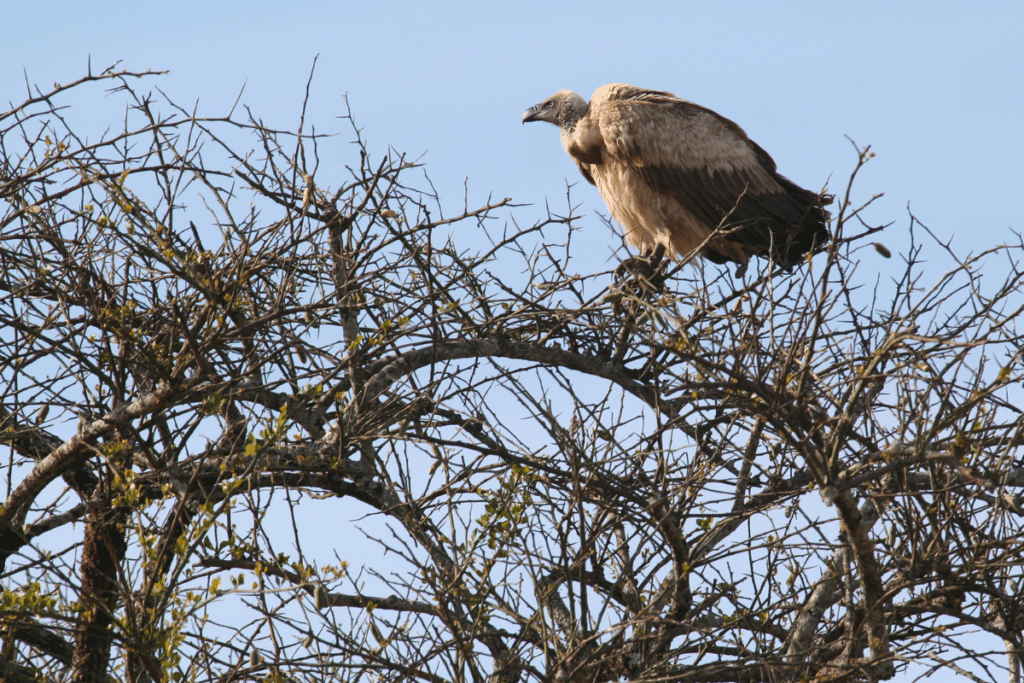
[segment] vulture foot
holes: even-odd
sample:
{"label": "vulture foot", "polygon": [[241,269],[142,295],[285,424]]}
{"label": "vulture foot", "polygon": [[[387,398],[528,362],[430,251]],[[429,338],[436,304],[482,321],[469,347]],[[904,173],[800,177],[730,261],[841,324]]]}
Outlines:
{"label": "vulture foot", "polygon": [[664,291],[666,278],[665,271],[665,247],[660,245],[640,256],[630,258],[622,262],[615,271],[615,276],[618,288],[635,296],[645,301],[654,297]]}

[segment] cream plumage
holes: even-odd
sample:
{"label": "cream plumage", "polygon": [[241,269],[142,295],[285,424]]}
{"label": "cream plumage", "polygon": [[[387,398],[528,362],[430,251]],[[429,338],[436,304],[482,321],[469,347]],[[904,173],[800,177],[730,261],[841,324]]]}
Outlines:
{"label": "cream plumage", "polygon": [[576,162],[584,177],[598,188],[613,217],[624,227],[627,241],[647,255],[663,252],[683,257],[696,250],[715,263],[730,261],[745,264],[751,255],[770,256],[787,267],[807,253],[822,248],[829,239],[827,211],[823,208],[832,198],[802,188],[777,173],[773,159],[736,124],[710,110],[665,92],[647,90],[624,84],[608,84],[596,90],[589,104],[574,92],[563,90],[523,113],[522,122],[547,121],[560,127],[563,146]]}

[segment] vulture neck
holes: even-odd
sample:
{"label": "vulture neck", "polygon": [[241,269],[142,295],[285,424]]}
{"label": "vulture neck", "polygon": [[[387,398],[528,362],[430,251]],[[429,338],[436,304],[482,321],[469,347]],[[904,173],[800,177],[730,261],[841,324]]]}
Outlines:
{"label": "vulture neck", "polygon": [[576,121],[572,121],[571,123],[564,125],[560,127],[560,135],[562,144],[565,151],[571,154],[570,147],[571,149],[573,135],[576,125]]}
{"label": "vulture neck", "polygon": [[566,91],[562,91],[555,96],[561,96],[561,101],[558,108],[559,110],[554,120],[560,128],[561,139],[564,149],[571,154],[570,149],[578,124],[588,113],[588,103],[576,93]]}
{"label": "vulture neck", "polygon": [[593,118],[583,116],[579,116],[567,125],[561,127],[561,139],[564,149],[573,159],[582,164],[602,164],[602,149],[604,145],[599,126]]}

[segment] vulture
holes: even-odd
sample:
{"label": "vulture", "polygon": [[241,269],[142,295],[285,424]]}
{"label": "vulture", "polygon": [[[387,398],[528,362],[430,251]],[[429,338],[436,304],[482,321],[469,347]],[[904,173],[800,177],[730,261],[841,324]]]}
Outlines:
{"label": "vulture", "polygon": [[775,161],[734,122],[701,106],[670,94],[617,83],[599,87],[588,103],[575,92],[562,90],[524,112],[522,122],[547,121],[560,127],[562,144],[588,182],[596,186],[613,217],[624,227],[626,240],[645,255],[659,261],[664,254],[681,258],[697,252],[714,263],[736,262],[745,266],[751,255],[767,257],[788,268],[809,252],[821,250],[829,240],[827,206],[832,197],[804,189],[777,173]]}

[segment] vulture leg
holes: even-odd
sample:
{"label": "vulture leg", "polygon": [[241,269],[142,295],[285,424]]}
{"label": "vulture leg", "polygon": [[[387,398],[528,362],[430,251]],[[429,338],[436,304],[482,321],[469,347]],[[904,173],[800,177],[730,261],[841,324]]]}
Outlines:
{"label": "vulture leg", "polygon": [[644,255],[648,260],[651,270],[655,272],[662,271],[662,263],[666,253],[666,249],[664,245],[659,243],[655,248],[645,252]]}
{"label": "vulture leg", "polygon": [[664,246],[660,244],[652,249],[647,250],[640,256],[628,258],[619,265],[615,272],[615,277],[623,290],[631,293],[635,296],[644,300],[655,297],[663,291],[665,286],[665,258],[666,250]]}

